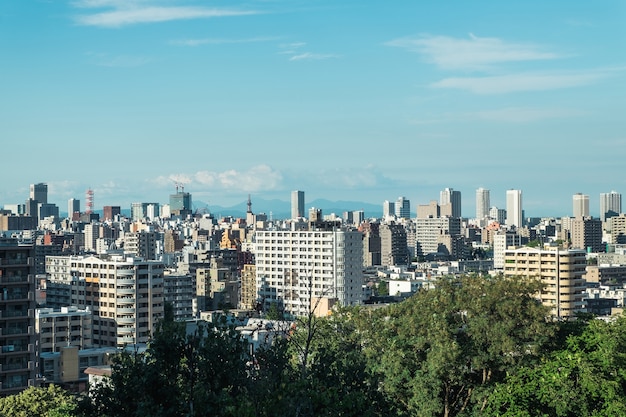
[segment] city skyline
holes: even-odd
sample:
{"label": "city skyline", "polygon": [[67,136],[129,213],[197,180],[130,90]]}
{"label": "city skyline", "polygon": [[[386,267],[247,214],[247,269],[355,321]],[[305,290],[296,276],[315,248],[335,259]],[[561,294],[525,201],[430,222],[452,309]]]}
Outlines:
{"label": "city skyline", "polygon": [[491,205],[504,208],[506,189],[523,190],[525,216],[570,216],[575,192],[590,196],[590,215],[600,216],[599,194],[626,190],[626,180],[620,175],[626,140],[626,122],[620,114],[625,102],[626,57],[621,53],[626,5],[622,2],[583,3],[530,1],[517,4],[485,2],[400,2],[392,5],[376,2],[212,2],[192,0],[71,0],[63,1],[9,0],[0,4],[0,49],[4,61],[0,73],[0,137],[4,138],[0,205],[24,203],[31,183],[47,183],[50,201],[64,210],[70,197],[85,203],[85,190],[94,189],[94,209],[113,204],[128,208],[134,202],[166,202],[180,183],[197,201],[228,207],[254,198],[288,200],[292,190],[305,190],[307,200],[360,201],[378,205],[405,195],[413,208],[436,199],[446,186],[462,192],[462,213],[470,218],[475,211],[475,191],[480,187],[490,190]]}

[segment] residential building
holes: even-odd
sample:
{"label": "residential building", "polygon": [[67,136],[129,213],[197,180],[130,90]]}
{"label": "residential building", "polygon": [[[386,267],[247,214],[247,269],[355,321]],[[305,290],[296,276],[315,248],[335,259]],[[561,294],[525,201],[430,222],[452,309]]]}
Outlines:
{"label": "residential building", "polygon": [[490,190],[481,187],[476,190],[476,219],[483,219],[489,217],[490,201]]}
{"label": "residential building", "polygon": [[363,279],[362,269],[363,257],[362,234],[357,231],[345,229],[334,230],[257,231],[255,235],[256,283],[260,303],[265,308],[274,303],[287,314],[296,316],[307,315],[310,311],[312,300],[316,298],[336,298],[341,306],[361,304]]}
{"label": "residential building", "polygon": [[411,261],[407,243],[406,229],[402,224],[384,223],[379,226],[378,231],[378,235],[380,239],[380,247],[381,265],[385,266],[404,265],[408,265]]}
{"label": "residential building", "polygon": [[577,193],[573,195],[573,218],[579,219],[590,216],[589,211],[589,196],[581,193]]}
{"label": "residential building", "polygon": [[36,384],[35,378],[37,373],[36,358],[36,341],[34,312],[36,307],[34,266],[33,255],[33,246],[20,244],[14,239],[0,238],[0,397],[15,394],[31,386]]}
{"label": "residential building", "polygon": [[461,219],[457,217],[435,217],[422,218],[418,217],[416,220],[416,252],[417,256],[425,256],[430,254],[443,253],[451,254],[455,251],[453,247],[448,247],[442,239],[443,236],[449,236],[456,237],[461,235]]}
{"label": "residential building", "polygon": [[588,217],[584,218],[576,218],[571,221],[570,226],[570,236],[572,247],[585,250],[589,252],[605,252],[605,246],[602,240],[602,224],[601,220]]}
{"label": "residential building", "polygon": [[118,255],[103,255],[99,256],[52,256],[46,258],[46,271],[48,275],[47,290],[48,307],[59,307],[71,305],[89,309],[93,314],[93,345],[101,347],[110,346],[119,348],[132,344],[147,343],[156,327],[156,323],[164,316],[164,292],[163,287],[164,265],[160,262],[140,259]]}
{"label": "residential building", "polygon": [[528,238],[524,237],[513,231],[499,230],[493,233],[491,238],[493,243],[493,267],[497,270],[502,270],[505,265],[505,253],[508,248],[512,246],[521,246],[528,243]]}
{"label": "residential building", "polygon": [[562,249],[555,247],[537,248],[524,247],[507,249],[505,253],[505,261],[504,276],[513,276],[531,277],[539,279],[544,285],[544,289],[537,296],[542,303],[550,308],[551,317],[564,318],[574,317],[576,313],[584,311],[583,294],[585,290],[586,254],[584,250],[574,249]]}
{"label": "residential building", "polygon": [[511,189],[506,191],[506,225],[513,226],[520,229],[523,225],[522,200],[522,191],[520,190]]}
{"label": "residential building", "polygon": [[69,306],[58,309],[48,308],[41,308],[36,310],[35,315],[35,329],[39,343],[38,353],[55,352],[60,352],[61,348],[69,346],[74,346],[80,349],[84,349],[93,347],[92,326],[92,312],[87,309],[79,309],[75,306]]}

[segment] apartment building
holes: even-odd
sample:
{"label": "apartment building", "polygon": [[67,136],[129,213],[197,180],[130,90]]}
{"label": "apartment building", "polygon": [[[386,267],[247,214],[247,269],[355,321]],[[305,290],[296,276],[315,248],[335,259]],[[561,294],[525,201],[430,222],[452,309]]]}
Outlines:
{"label": "apartment building", "polygon": [[33,245],[21,245],[14,239],[0,238],[0,397],[15,394],[35,384],[36,368],[36,343],[34,310],[36,306],[35,297],[35,284],[33,252]]}
{"label": "apartment building", "polygon": [[37,309],[35,313],[35,330],[38,337],[39,344],[38,353],[56,352],[60,352],[61,348],[73,346],[83,349],[92,347],[93,343],[92,338],[92,313],[87,309],[80,310],[75,306],[68,306],[57,310],[50,308],[45,308]]}
{"label": "apartment building", "polygon": [[164,308],[164,293],[163,284],[165,267],[161,262],[151,261],[119,255],[99,256],[54,256],[46,258],[46,271],[48,275],[47,288],[51,295],[47,299],[49,307],[59,307],[71,305],[81,308],[89,308],[93,315],[93,345],[100,347],[122,347],[132,344],[147,343],[159,319],[163,318]]}
{"label": "apartment building", "polygon": [[586,255],[584,250],[574,249],[565,250],[555,247],[538,248],[522,247],[520,248],[510,248],[505,251],[505,259],[504,276],[513,276],[533,277],[541,280],[545,287],[538,297],[543,304],[551,308],[551,316],[558,318],[573,317],[577,312],[584,311],[583,294],[585,290]]}
{"label": "apartment building", "polygon": [[269,231],[257,231],[255,235],[256,284],[259,300],[267,309],[273,302],[287,314],[294,315],[307,315],[311,310],[312,301],[321,298],[336,298],[341,305],[356,305],[362,303],[363,266],[363,253],[362,234],[356,230],[337,229],[331,230]]}

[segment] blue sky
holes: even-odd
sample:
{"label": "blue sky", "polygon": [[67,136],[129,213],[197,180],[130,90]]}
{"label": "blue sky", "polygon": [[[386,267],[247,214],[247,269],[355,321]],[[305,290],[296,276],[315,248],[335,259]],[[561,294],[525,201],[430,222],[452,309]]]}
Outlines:
{"label": "blue sky", "polygon": [[141,201],[167,202],[178,181],[194,198],[212,205],[229,206],[251,198],[288,200],[292,189],[305,190],[307,202],[319,198],[380,203],[406,195],[414,207],[438,198],[440,190],[449,186],[463,193],[463,216],[473,216],[476,187],[490,188],[492,205],[504,206],[506,188],[522,189],[526,215],[572,215],[572,194],[579,192],[590,195],[591,214],[599,214],[599,193],[614,190],[626,194],[626,116],[626,1],[349,1],[53,0],[3,0],[0,4],[0,205],[24,202],[30,183],[48,182],[50,200],[65,210],[67,198],[83,199],[87,188],[93,189],[95,208]]}

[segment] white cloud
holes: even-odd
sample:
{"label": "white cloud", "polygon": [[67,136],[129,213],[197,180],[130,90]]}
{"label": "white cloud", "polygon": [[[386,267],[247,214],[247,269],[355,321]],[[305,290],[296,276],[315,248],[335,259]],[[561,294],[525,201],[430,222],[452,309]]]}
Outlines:
{"label": "white cloud", "polygon": [[277,171],[266,165],[260,165],[249,168],[247,171],[238,171],[233,169],[220,172],[204,171],[200,171],[190,174],[181,173],[158,177],[155,182],[163,186],[172,186],[176,183],[184,184],[185,187],[195,188],[200,187],[210,187],[217,190],[225,190],[234,189],[249,192],[254,192],[272,190],[276,189],[282,184],[282,175]]}
{"label": "white cloud", "polygon": [[180,46],[189,46],[191,47],[209,44],[215,45],[224,44],[251,43],[273,41],[279,38],[273,37],[254,37],[256,38],[232,39],[208,38],[202,39],[193,39],[175,40],[170,42],[170,44]]}
{"label": "white cloud", "polygon": [[114,10],[88,14],[80,15],[76,17],[76,22],[82,25],[112,28],[135,24],[165,22],[167,21],[178,20],[234,16],[238,16],[256,14],[257,12],[249,10],[239,10],[212,8],[175,6],[139,6],[135,3],[130,7],[114,1],[95,1],[99,6],[82,6],[85,7],[96,7],[111,6]]}
{"label": "white cloud", "polygon": [[300,54],[294,55],[289,58],[290,61],[309,60],[322,60],[336,58],[339,56],[332,54],[322,54],[306,52]]}
{"label": "white cloud", "polygon": [[591,84],[609,75],[603,71],[588,71],[590,72],[570,73],[525,73],[511,74],[496,76],[472,77],[454,77],[446,78],[431,84],[431,87],[438,88],[448,88],[464,90],[477,94],[499,94],[524,91],[541,91],[582,86]]}
{"label": "white cloud", "polygon": [[483,38],[472,35],[468,38],[456,38],[445,36],[438,36],[425,35],[415,38],[399,38],[386,43],[390,46],[401,47],[418,53],[424,56],[427,61],[432,63],[443,69],[451,70],[466,69],[472,70],[488,68],[495,64],[524,61],[545,60],[559,58],[557,54],[544,51],[537,45],[526,43],[507,42],[497,38]]}

